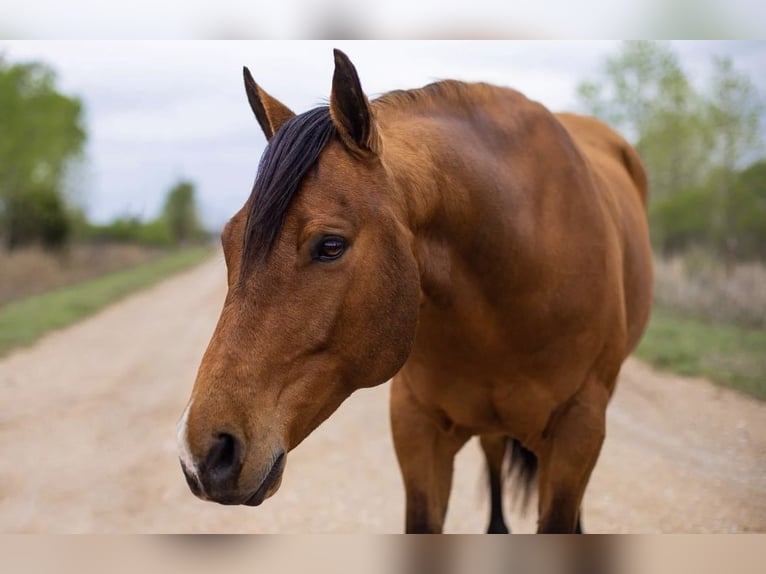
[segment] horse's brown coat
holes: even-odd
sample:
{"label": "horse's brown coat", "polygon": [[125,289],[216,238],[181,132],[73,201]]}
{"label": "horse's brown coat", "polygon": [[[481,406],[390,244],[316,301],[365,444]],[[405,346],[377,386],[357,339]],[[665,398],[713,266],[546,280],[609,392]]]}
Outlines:
{"label": "horse's brown coat", "polygon": [[[472,435],[512,437],[538,456],[540,531],[574,531],[584,490],[605,434],[605,410],[623,360],[637,344],[650,312],[652,275],[646,218],[647,181],[636,153],[620,136],[596,120],[569,114],[555,115],[511,89],[449,81],[408,92],[393,92],[369,104],[349,61],[338,52],[330,110],[338,133],[319,158],[316,174],[308,176],[289,210],[280,237],[266,261],[252,265],[244,281],[239,281],[245,208],[232,218],[222,236],[231,289],[195,383],[185,434],[193,459],[202,462],[219,432],[235,436],[242,444],[242,469],[233,492],[209,497],[245,502],[269,474],[277,449],[292,449],[358,388],[380,384],[395,375],[391,395],[392,428],[407,495],[407,531],[440,531],[445,517],[454,455]],[[307,244],[325,233],[347,237],[350,247],[340,260],[327,263],[310,260]],[[283,105],[253,106],[268,136],[289,118]],[[279,118],[268,117],[268,107],[279,109]]]}

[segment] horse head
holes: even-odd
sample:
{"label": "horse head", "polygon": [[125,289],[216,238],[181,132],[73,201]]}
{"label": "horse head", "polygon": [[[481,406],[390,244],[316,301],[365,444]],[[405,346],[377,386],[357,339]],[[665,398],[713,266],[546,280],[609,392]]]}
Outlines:
{"label": "horse head", "polygon": [[278,490],[288,454],[357,389],[381,384],[394,375],[407,359],[415,336],[419,299],[419,275],[407,228],[394,198],[393,185],[382,156],[382,140],[372,107],[362,90],[356,70],[346,56],[337,50],[330,105],[297,115],[265,92],[245,69],[245,88],[251,107],[268,141],[250,198],[225,226],[221,237],[227,270],[228,290],[220,318],[201,363],[189,403],[177,429],[182,466],[192,491],[199,497],[221,503],[257,505]]}

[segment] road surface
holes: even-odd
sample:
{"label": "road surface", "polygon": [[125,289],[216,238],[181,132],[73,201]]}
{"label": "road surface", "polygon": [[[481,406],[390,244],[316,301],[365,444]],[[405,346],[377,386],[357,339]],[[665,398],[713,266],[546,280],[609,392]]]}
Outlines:
{"label": "road surface", "polygon": [[[403,524],[403,491],[390,438],[387,408],[388,385],[355,393],[335,414],[289,456],[281,490],[259,508],[225,507],[196,500],[187,489],[176,457],[175,426],[189,396],[195,373],[219,312],[225,291],[223,258],[218,258],[137,294],[72,327],[46,336],[37,344],[0,361],[0,532],[400,532]],[[766,531],[766,405],[704,381],[660,374],[634,359],[627,362],[608,414],[607,439],[584,500],[584,527],[590,532],[709,532]],[[482,458],[474,440],[458,454],[446,532],[483,532],[488,512]],[[534,530],[535,512],[523,517],[511,513],[509,522],[517,533]]]}

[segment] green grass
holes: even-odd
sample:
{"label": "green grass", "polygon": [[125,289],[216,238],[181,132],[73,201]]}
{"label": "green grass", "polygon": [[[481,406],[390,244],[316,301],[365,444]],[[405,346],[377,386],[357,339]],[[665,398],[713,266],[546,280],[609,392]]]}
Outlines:
{"label": "green grass", "polygon": [[0,308],[0,356],[6,354],[10,349],[31,344],[48,331],[64,327],[92,314],[132,292],[150,285],[169,275],[197,264],[215,252],[206,246],[181,250],[140,265],[66,287],[12,302]]}
{"label": "green grass", "polygon": [[648,328],[636,353],[641,358],[661,369],[684,375],[705,377],[715,382],[738,390],[762,400],[766,400],[766,329],[750,329],[728,324],[716,324],[684,316],[665,308],[655,306]]}

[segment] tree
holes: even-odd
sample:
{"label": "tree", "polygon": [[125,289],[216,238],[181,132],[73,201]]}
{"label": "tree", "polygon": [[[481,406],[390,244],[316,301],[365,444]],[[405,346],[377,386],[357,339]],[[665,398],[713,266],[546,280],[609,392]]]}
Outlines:
{"label": "tree", "polygon": [[683,71],[677,57],[668,45],[646,41],[624,43],[620,52],[606,61],[602,78],[598,81],[583,82],[578,87],[578,95],[582,106],[586,112],[602,119],[624,133],[636,146],[649,174],[653,197],[663,197],[678,190],[691,188],[703,184],[707,176],[707,167],[704,159],[710,146],[711,133],[705,120],[704,103],[694,90]]}
{"label": "tree", "polygon": [[714,71],[712,92],[708,105],[708,120],[714,133],[713,145],[710,154],[710,164],[715,167],[712,188],[714,192],[711,224],[714,241],[720,254],[725,254],[736,248],[736,225],[734,220],[736,206],[729,196],[734,193],[738,164],[760,146],[758,128],[763,105],[755,86],[747,75],[736,70],[730,58],[716,58],[714,62]]}
{"label": "tree", "polygon": [[7,247],[11,249],[37,241],[47,248],[58,248],[63,246],[67,241],[72,230],[66,209],[59,194],[50,188],[40,187],[27,190],[22,194],[14,194],[5,205],[7,224]]}
{"label": "tree", "polygon": [[687,79],[679,62],[669,45],[649,42],[626,42],[618,54],[607,59],[602,76],[598,82],[591,81],[580,84],[578,94],[583,108],[623,131],[635,143],[649,174],[652,203],[649,216],[654,244],[664,252],[684,249],[693,244],[703,243],[730,259],[762,252],[752,214],[761,212],[753,182],[762,171],[748,171],[747,184],[741,182],[739,171],[744,163],[756,159],[755,153],[759,148],[759,122],[763,107],[762,100],[750,78],[737,70],[729,58],[714,58],[712,80],[707,90],[696,90]]}
{"label": "tree", "polygon": [[56,88],[54,72],[41,63],[30,63],[10,65],[0,58],[0,238],[9,249],[35,240],[48,244],[58,244],[66,240],[68,226],[66,222],[66,199],[64,195],[64,181],[69,164],[81,155],[86,138],[82,105],[79,99],[61,94]]}
{"label": "tree", "polygon": [[163,217],[169,227],[171,235],[175,243],[185,243],[200,239],[205,234],[198,216],[194,185],[188,181],[180,181],[167,194],[163,210]]}
{"label": "tree", "polygon": [[740,258],[759,258],[766,261],[766,160],[760,160],[737,174],[732,186],[731,192],[727,194],[727,212],[730,224],[731,236],[735,238],[736,255]]}

